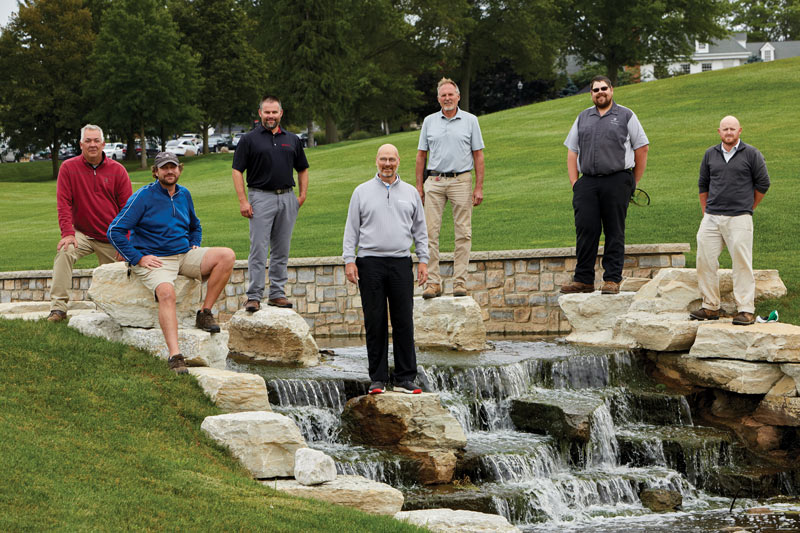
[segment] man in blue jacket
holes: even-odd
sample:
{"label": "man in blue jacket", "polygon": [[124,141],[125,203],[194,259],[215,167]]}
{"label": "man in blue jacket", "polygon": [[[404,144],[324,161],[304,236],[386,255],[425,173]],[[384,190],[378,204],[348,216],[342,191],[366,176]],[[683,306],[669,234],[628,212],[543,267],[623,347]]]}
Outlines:
{"label": "man in blue jacket", "polygon": [[[184,168],[174,153],[160,152],[156,157],[152,170],[156,181],[136,191],[109,226],[107,233],[108,239],[130,265],[132,270],[153,293],[159,305],[159,321],[169,352],[169,367],[177,373],[188,373],[185,361],[178,348],[178,325],[174,282],[178,274],[208,282],[203,308],[197,312],[196,327],[215,334],[221,330],[213,316],[211,309],[230,278],[235,260],[234,251],[228,248],[201,248],[202,231],[189,190],[176,184]],[[130,241],[126,236],[130,230]]]}

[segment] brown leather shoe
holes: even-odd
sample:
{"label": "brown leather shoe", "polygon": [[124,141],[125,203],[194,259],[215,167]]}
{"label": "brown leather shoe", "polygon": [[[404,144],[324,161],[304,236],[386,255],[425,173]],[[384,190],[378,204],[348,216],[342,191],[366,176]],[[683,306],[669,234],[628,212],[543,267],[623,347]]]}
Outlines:
{"label": "brown leather shoe", "polygon": [[442,290],[441,285],[431,283],[426,285],[426,287],[421,296],[425,299],[429,299],[441,296]]}
{"label": "brown leather shoe", "polygon": [[247,300],[246,304],[245,302],[244,308],[247,312],[252,313],[260,310],[260,301],[258,300]]}
{"label": "brown leather shoe", "polygon": [[269,299],[267,305],[282,308],[292,308],[293,304],[285,297],[279,297],[281,298]]}
{"label": "brown leather shoe", "polygon": [[620,290],[620,283],[611,281],[605,281],[601,289],[601,294],[618,294]]}
{"label": "brown leather shoe", "polygon": [[576,281],[574,281],[569,284],[561,285],[560,292],[564,294],[583,293],[589,293],[594,292],[594,284],[588,284]]}
{"label": "brown leather shoe", "polygon": [[453,292],[453,296],[456,297],[466,297],[467,295],[467,291],[465,285],[461,283],[458,283],[454,284]]}
{"label": "brown leather shoe", "polygon": [[51,310],[47,318],[47,321],[52,322],[59,322],[67,319],[67,313],[63,311],[57,310]]}
{"label": "brown leather shoe", "polygon": [[705,308],[701,308],[697,310],[690,313],[690,319],[703,321],[706,320],[719,320],[719,310],[712,310]]}
{"label": "brown leather shoe", "polygon": [[196,318],[196,328],[212,333],[220,333],[220,328],[210,309],[202,309],[197,311]]}
{"label": "brown leather shoe", "polygon": [[740,312],[733,318],[732,323],[735,325],[751,325],[755,323],[755,315],[752,313],[744,312]]}
{"label": "brown leather shoe", "polygon": [[181,353],[176,355],[169,357],[168,362],[169,369],[178,374],[188,374],[188,369],[185,363],[185,360]]}

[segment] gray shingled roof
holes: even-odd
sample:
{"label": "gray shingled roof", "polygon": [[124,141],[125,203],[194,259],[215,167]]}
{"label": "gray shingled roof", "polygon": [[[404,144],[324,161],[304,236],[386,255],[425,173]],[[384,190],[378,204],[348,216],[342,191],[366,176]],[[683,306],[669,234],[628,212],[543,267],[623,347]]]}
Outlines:
{"label": "gray shingled roof", "polygon": [[[793,57],[800,56],[800,41],[770,41],[769,43],[775,48],[774,59],[783,59]],[[767,42],[753,42],[751,43],[747,43],[747,49],[754,55],[760,56],[760,50]]]}
{"label": "gray shingled roof", "polygon": [[[709,54],[719,54],[742,53],[747,52],[749,47],[747,49],[739,43],[736,38],[738,36],[734,35],[720,41],[714,42],[709,44]],[[700,56],[704,54],[695,52],[695,55]]]}

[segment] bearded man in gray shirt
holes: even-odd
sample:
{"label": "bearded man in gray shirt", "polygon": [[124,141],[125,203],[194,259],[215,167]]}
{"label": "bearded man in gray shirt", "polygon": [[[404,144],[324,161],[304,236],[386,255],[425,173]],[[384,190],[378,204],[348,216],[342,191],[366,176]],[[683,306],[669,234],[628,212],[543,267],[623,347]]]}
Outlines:
{"label": "bearded man in gray shirt", "polygon": [[376,159],[377,173],[374,178],[358,186],[351,197],[343,241],[343,256],[347,280],[359,285],[365,324],[371,394],[383,394],[389,381],[388,352],[388,311],[391,317],[395,367],[393,375],[394,391],[415,394],[423,392],[414,382],[416,378],[416,358],[413,335],[413,265],[410,253],[411,243],[415,244],[418,260],[418,282],[421,287],[427,279],[428,239],[423,204],[415,187],[402,181],[397,174],[399,155],[395,145],[385,144],[379,148]]}

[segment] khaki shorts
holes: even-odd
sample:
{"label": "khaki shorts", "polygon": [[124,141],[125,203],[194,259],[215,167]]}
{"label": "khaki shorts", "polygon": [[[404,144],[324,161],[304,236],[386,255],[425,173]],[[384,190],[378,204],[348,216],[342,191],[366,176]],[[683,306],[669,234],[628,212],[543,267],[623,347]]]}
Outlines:
{"label": "khaki shorts", "polygon": [[148,289],[155,294],[155,290],[161,283],[168,283],[173,285],[178,275],[181,275],[202,281],[201,270],[202,259],[209,248],[195,248],[186,253],[170,256],[158,257],[164,266],[154,269],[137,266],[131,266],[131,269]]}

